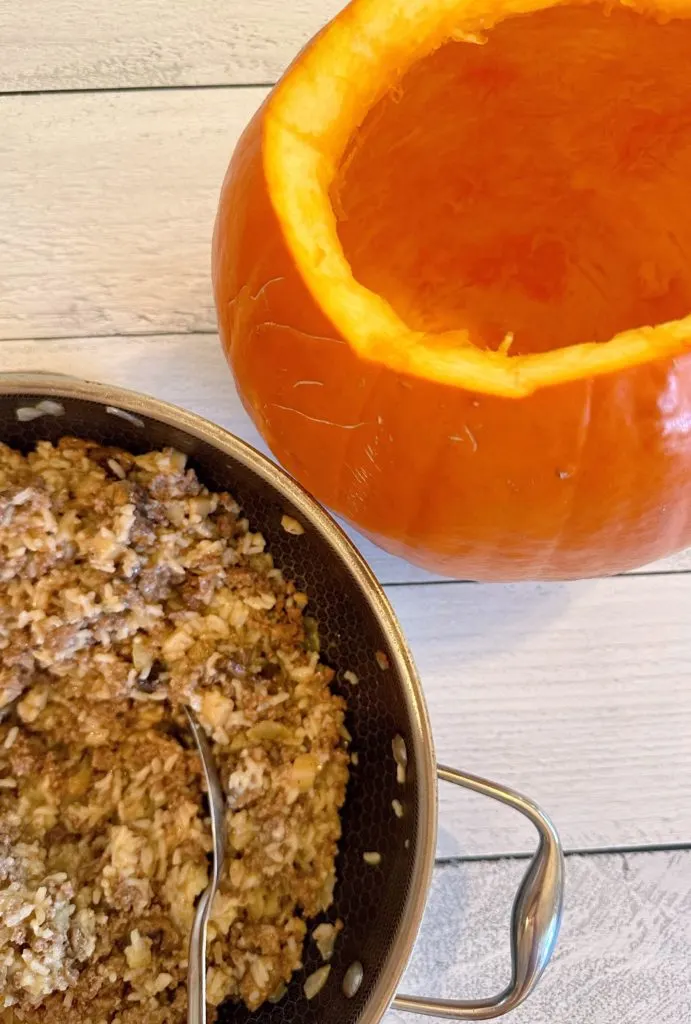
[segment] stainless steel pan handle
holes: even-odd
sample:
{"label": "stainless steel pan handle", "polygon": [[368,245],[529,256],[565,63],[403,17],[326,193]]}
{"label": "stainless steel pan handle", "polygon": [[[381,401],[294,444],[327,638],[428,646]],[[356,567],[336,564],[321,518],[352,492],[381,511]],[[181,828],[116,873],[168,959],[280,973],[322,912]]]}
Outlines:
{"label": "stainless steel pan handle", "polygon": [[395,998],[392,1005],[399,1010],[455,1020],[487,1020],[503,1015],[518,1006],[533,989],[551,958],[557,939],[562,917],[564,862],[560,841],[553,825],[545,813],[530,800],[515,792],[476,776],[439,765],[437,771],[439,779],[469,789],[513,807],[529,819],[539,832],[539,845],[519,888],[513,907],[511,929],[512,976],[509,985],[493,999],[467,1001],[441,1000],[401,995]]}

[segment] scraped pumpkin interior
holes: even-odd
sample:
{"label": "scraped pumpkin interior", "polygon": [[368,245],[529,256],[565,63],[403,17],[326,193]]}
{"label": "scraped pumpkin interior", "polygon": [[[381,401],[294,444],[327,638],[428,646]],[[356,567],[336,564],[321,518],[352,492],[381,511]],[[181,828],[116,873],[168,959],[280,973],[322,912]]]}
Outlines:
{"label": "scraped pumpkin interior", "polygon": [[585,341],[606,341],[625,329],[680,319],[691,312],[691,20],[662,23],[621,7],[609,12],[599,5],[555,8],[506,20],[490,32],[486,40],[449,42],[409,69],[397,87],[371,110],[346,151],[330,192],[341,243],[356,280],[386,299],[410,328],[435,333],[466,327],[474,344],[483,349],[507,348],[511,355],[538,353]]}

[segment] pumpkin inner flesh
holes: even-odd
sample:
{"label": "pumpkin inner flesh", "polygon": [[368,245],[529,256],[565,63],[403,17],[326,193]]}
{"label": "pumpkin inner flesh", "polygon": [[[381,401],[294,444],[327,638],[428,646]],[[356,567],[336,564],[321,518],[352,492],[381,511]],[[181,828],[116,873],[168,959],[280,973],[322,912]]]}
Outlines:
{"label": "pumpkin inner flesh", "polygon": [[356,281],[386,300],[410,329],[433,335],[466,328],[474,345],[482,350],[506,348],[512,356],[539,353],[584,342],[603,342],[626,330],[680,319],[691,313],[691,20],[671,20],[664,25],[631,10],[590,5],[553,8],[509,19],[493,28],[484,44],[452,40],[413,66],[369,113],[350,141],[330,190],[340,241]]}

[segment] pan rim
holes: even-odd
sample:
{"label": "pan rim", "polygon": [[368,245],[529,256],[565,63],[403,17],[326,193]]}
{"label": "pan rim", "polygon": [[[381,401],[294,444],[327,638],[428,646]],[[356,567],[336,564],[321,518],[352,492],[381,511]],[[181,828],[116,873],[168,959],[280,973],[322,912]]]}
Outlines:
{"label": "pan rim", "polygon": [[85,380],[63,374],[39,371],[23,372],[0,372],[0,396],[35,394],[57,400],[61,398],[91,401],[136,415],[143,415],[185,432],[230,456],[292,503],[335,552],[355,580],[389,642],[408,712],[417,770],[419,821],[413,854],[413,867],[408,893],[398,926],[398,931],[379,976],[362,1010],[361,1020],[374,1024],[380,1021],[395,996],[399,982],[412,953],[424,912],[435,860],[437,821],[437,790],[435,753],[428,711],[417,669],[401,627],[383,588],[358,550],[329,513],[281,467],[251,445],[222,427],[193,412],[145,394],[105,383]]}

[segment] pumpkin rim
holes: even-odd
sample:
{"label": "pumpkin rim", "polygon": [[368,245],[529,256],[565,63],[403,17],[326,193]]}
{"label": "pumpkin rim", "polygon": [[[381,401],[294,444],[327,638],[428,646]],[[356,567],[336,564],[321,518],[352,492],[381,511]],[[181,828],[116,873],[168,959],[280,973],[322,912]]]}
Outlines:
{"label": "pumpkin rim", "polygon": [[[610,374],[691,350],[691,313],[682,319],[628,329],[603,342],[584,342],[539,353],[511,355],[506,350],[486,351],[476,348],[463,328],[436,333],[411,330],[386,300],[357,281],[342,249],[329,191],[348,142],[368,112],[413,64],[451,40],[472,42],[508,17],[574,4],[572,0],[404,0],[354,0],[302,52],[270,95],[262,122],[263,166],[269,199],[298,272],[316,304],[358,356],[398,373],[481,393],[520,399],[544,387]],[[691,16],[691,0],[657,0],[655,11],[667,17]],[[651,6],[616,0],[619,5],[650,16]],[[581,6],[604,0],[574,0]]]}

